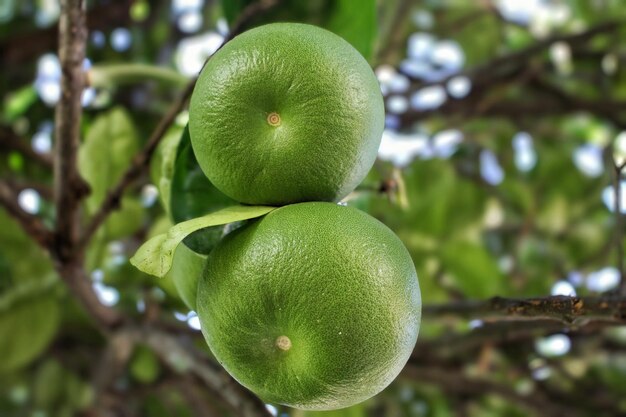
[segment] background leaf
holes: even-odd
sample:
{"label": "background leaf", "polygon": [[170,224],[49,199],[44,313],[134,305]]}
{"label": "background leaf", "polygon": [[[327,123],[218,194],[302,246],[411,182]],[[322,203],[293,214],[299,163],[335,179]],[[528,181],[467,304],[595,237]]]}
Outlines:
{"label": "background leaf", "polygon": [[58,301],[51,289],[57,282],[57,278],[51,275],[47,279],[39,281],[32,281],[12,288],[4,292],[0,298],[0,345],[0,373],[10,371],[24,366],[37,357],[45,349],[55,336],[59,325],[60,311]]}
{"label": "background leaf", "polygon": [[127,168],[139,147],[138,137],[132,120],[125,110],[119,107],[111,110],[98,117],[89,128],[84,142],[79,149],[78,162],[80,173],[91,187],[91,192],[86,201],[87,210],[92,213],[97,209],[104,199],[108,190],[120,179],[123,173]]}
{"label": "background leaf", "polygon": [[[274,22],[294,22],[314,24],[325,28],[337,34],[349,42],[368,60],[372,57],[373,48],[377,33],[376,0],[320,0],[305,2],[298,0],[287,0],[281,3],[281,7],[271,10],[266,14],[254,20],[251,27]],[[243,10],[256,0],[222,0],[222,5],[225,16],[230,23],[234,22]]]}

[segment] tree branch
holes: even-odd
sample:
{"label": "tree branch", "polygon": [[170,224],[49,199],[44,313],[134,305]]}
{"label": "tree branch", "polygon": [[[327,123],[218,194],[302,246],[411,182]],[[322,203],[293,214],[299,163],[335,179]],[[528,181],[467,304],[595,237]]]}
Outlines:
{"label": "tree branch", "polygon": [[574,45],[587,42],[599,34],[609,33],[620,29],[625,22],[621,20],[614,20],[601,23],[582,32],[554,36],[537,42],[526,48],[506,55],[499,56],[484,64],[468,70],[450,75],[441,80],[419,86],[418,88],[428,85],[443,85],[451,79],[460,75],[465,75],[474,81],[479,78],[486,80],[492,79],[496,72],[527,64],[530,58],[545,51],[555,43],[563,42]]}
{"label": "tree branch", "polygon": [[24,190],[28,189],[32,189],[36,191],[41,197],[47,200],[52,200],[53,196],[53,192],[51,187],[46,184],[34,181],[21,179],[7,178],[5,180],[6,185],[11,188],[14,195],[16,196]]}
{"label": "tree branch", "polygon": [[73,249],[78,237],[80,223],[79,214],[80,198],[86,194],[86,185],[79,175],[77,167],[77,152],[80,140],[80,122],[82,114],[81,98],[85,82],[83,67],[87,32],[85,24],[85,5],[83,0],[62,0],[61,5],[61,13],[59,23],[59,58],[62,72],[61,85],[61,96],[55,113],[54,191],[56,211],[56,242],[52,250],[56,258],[62,261],[67,260],[74,256]]}
{"label": "tree branch", "polygon": [[626,273],[624,265],[624,228],[622,219],[623,217],[622,197],[621,183],[622,171],[626,165],[626,161],[620,165],[618,165],[613,161],[613,189],[615,202],[614,213],[616,238],[614,239],[615,245],[616,264],[620,275],[620,281],[619,292],[622,296],[626,296]]}
{"label": "tree branch", "polygon": [[24,211],[19,205],[15,194],[11,186],[5,182],[0,181],[0,206],[4,207],[11,216],[16,219],[27,234],[32,238],[41,246],[46,249],[48,249],[52,243],[53,237],[52,233],[48,230],[39,218]]}
{"label": "tree branch", "polygon": [[88,187],[79,175],[77,167],[77,152],[80,141],[80,122],[82,114],[82,94],[85,83],[83,67],[87,31],[85,24],[85,0],[62,0],[61,5],[61,13],[59,23],[59,58],[62,72],[61,83],[61,96],[55,112],[54,195],[56,211],[56,226],[54,243],[48,247],[55,261],[55,267],[71,291],[101,328],[108,329],[120,323],[123,319],[116,311],[100,303],[84,268],[82,256],[76,245],[79,236],[80,224],[80,200],[88,192]]}
{"label": "tree branch", "polygon": [[534,320],[539,319],[554,319],[566,324],[573,324],[591,319],[600,319],[618,323],[626,323],[626,297],[611,296],[600,297],[583,297],[553,296],[542,298],[512,299],[496,297],[483,301],[463,301],[446,304],[423,306],[423,316],[438,317],[449,315],[466,318],[495,319],[509,320],[514,319]]}
{"label": "tree branch", "polygon": [[141,341],[147,345],[169,366],[178,372],[185,371],[193,374],[212,390],[219,393],[221,397],[238,416],[249,417],[269,417],[270,415],[263,402],[236,382],[219,366],[206,361],[205,357],[197,355],[182,347],[178,339],[166,333],[151,329],[143,329],[140,334]]}
{"label": "tree branch", "polygon": [[417,82],[406,92],[408,96],[425,87],[445,85],[450,79],[460,76],[468,77],[472,83],[471,92],[461,100],[449,100],[440,108],[428,110],[410,110],[399,116],[402,126],[407,126],[436,114],[459,114],[470,117],[477,115],[518,117],[528,114],[562,113],[566,111],[587,110],[597,114],[608,115],[617,125],[619,121],[615,116],[615,109],[624,104],[620,102],[610,102],[610,100],[594,101],[578,99],[572,101],[570,97],[565,98],[556,94],[556,91],[548,91],[554,100],[550,103],[546,103],[543,99],[524,103],[508,101],[492,103],[485,109],[482,101],[497,86],[505,84],[516,77],[527,75],[528,71],[533,71],[530,59],[543,52],[556,42],[565,42],[573,45],[585,43],[599,34],[609,33],[619,29],[623,25],[623,21],[610,21],[597,25],[584,32],[556,36],[538,42],[522,50],[497,57],[486,63],[467,70],[449,75],[438,81],[425,83]]}
{"label": "tree branch", "polygon": [[98,298],[93,288],[92,283],[86,272],[82,262],[59,262],[58,259],[54,266],[71,292],[78,300],[85,310],[96,322],[101,331],[105,332],[121,324],[124,318],[115,310],[102,304]]}
{"label": "tree branch", "polygon": [[465,376],[458,368],[448,370],[434,367],[417,365],[409,362],[402,372],[403,375],[426,384],[434,384],[440,387],[443,391],[448,393],[468,395],[474,397],[493,394],[533,412],[538,416],[552,416],[556,417],[567,416],[577,416],[581,413],[576,409],[568,405],[555,403],[538,389],[527,395],[523,395],[501,383],[481,378]]}
{"label": "tree branch", "polygon": [[513,344],[517,347],[521,343],[534,341],[536,337],[541,337],[551,333],[566,332],[580,336],[595,334],[616,323],[596,320],[575,326],[571,325],[565,325],[559,321],[551,319],[537,319],[525,321],[505,321],[489,322],[467,332],[442,335],[435,339],[419,339],[412,355],[418,360],[422,358],[439,358],[443,360],[458,355],[475,355],[475,350],[487,345],[504,346]]}
{"label": "tree branch", "polygon": [[[44,53],[57,48],[60,43],[59,34],[53,26],[49,28],[36,30],[26,33],[11,33],[12,36],[0,40],[0,63],[4,68],[15,67],[20,68],[24,62],[39,56]],[[95,6],[89,10],[87,18],[89,25],[92,30],[110,30],[110,27],[121,26],[130,19],[129,9],[132,4],[132,0],[117,0],[117,1]]]}
{"label": "tree branch", "polygon": [[29,144],[19,137],[10,129],[4,126],[0,127],[0,148],[3,148],[7,150],[15,150],[31,160],[46,168],[52,168],[52,158],[47,154],[42,154],[35,152]]}

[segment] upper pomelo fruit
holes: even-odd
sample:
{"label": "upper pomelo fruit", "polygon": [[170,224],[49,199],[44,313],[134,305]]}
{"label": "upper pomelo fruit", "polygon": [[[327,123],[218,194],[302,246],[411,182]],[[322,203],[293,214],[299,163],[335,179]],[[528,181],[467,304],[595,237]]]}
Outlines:
{"label": "upper pomelo fruit", "polygon": [[194,152],[203,171],[218,189],[235,200],[249,204],[280,205],[305,201],[337,201],[353,190],[363,179],[375,161],[384,125],[384,106],[379,84],[368,63],[350,44],[331,32],[311,25],[291,23],[275,23],[255,28],[236,37],[212,56],[200,74],[190,102],[189,125]]}
{"label": "upper pomelo fruit", "polygon": [[275,210],[226,236],[210,254],[198,286],[197,309],[203,333],[214,355],[232,376],[267,402],[278,403],[301,409],[337,409],[360,402],[378,393],[395,378],[407,361],[415,345],[421,317],[421,298],[415,269],[409,254],[397,236],[378,220],[358,210],[329,203],[314,202],[291,205]]}

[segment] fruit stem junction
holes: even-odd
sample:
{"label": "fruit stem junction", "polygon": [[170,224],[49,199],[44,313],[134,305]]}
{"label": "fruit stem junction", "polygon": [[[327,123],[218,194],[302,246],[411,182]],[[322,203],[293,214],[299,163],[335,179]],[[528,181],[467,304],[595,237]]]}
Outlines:
{"label": "fruit stem junction", "polygon": [[281,335],[276,340],[275,345],[280,349],[284,351],[288,351],[291,347],[292,345],[291,341],[287,336]]}
{"label": "fruit stem junction", "polygon": [[281,119],[278,113],[274,112],[268,114],[267,119],[268,124],[275,127],[280,126],[281,122]]}

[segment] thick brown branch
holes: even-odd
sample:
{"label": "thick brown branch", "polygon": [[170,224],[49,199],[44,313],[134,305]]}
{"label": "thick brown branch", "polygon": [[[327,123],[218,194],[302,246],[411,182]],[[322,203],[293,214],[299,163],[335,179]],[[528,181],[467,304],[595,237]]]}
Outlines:
{"label": "thick brown branch", "polygon": [[53,252],[56,258],[62,261],[69,259],[73,256],[73,247],[77,241],[79,228],[79,209],[80,199],[86,192],[86,186],[79,176],[77,168],[77,151],[80,140],[80,122],[82,114],[81,98],[85,82],[83,67],[87,31],[85,25],[85,5],[83,0],[63,0],[61,4],[61,13],[59,23],[59,58],[62,72],[61,85],[61,96],[55,114],[54,190],[56,213],[56,242]]}
{"label": "thick brown branch", "polygon": [[551,334],[565,331],[578,336],[596,335],[608,326],[615,325],[615,322],[597,321],[591,321],[577,325],[568,325],[554,319],[535,319],[527,321],[501,321],[486,323],[468,332],[447,334],[434,339],[419,338],[412,356],[418,360],[422,358],[440,358],[445,359],[462,355],[476,356],[476,350],[486,345],[499,346],[515,345],[517,347],[521,343],[534,341],[536,338]]}
{"label": "thick brown branch", "polygon": [[31,237],[41,246],[46,249],[49,248],[53,238],[51,233],[39,218],[24,211],[18,204],[17,197],[12,188],[8,183],[0,181],[0,206],[4,207],[11,216],[15,218],[27,234]]}
{"label": "thick brown branch", "polygon": [[61,5],[61,13],[59,23],[59,58],[62,72],[61,85],[61,95],[55,114],[54,192],[56,212],[56,226],[54,242],[50,247],[57,271],[74,295],[82,304],[85,309],[97,322],[99,326],[105,330],[114,326],[121,322],[121,316],[114,310],[101,304],[96,295],[82,263],[82,257],[76,246],[79,235],[80,222],[79,213],[81,197],[85,195],[88,189],[86,185],[79,175],[77,167],[77,152],[80,140],[80,123],[82,112],[81,98],[85,82],[83,67],[87,31],[85,24],[85,0],[62,0]]}
{"label": "thick brown branch", "polygon": [[611,321],[618,323],[626,323],[626,297],[609,296],[601,297],[583,297],[551,296],[543,298],[513,299],[495,297],[485,301],[464,301],[445,304],[424,306],[423,311],[424,316],[439,317],[448,315],[466,318],[491,319],[500,319],[504,320],[515,319],[553,319],[569,324],[590,319],[599,319]]}
{"label": "thick brown branch", "polygon": [[31,160],[46,168],[52,168],[52,159],[50,155],[37,153],[33,149],[28,143],[19,137],[10,129],[4,126],[0,128],[0,148],[7,150],[15,150]]}

